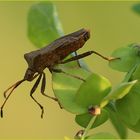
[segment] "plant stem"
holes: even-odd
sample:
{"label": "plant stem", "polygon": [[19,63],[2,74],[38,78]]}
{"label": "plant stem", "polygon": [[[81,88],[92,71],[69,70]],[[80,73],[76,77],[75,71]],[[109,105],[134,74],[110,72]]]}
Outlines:
{"label": "plant stem", "polygon": [[130,79],[132,75],[136,69],[138,65],[137,63],[126,75],[123,81],[121,82],[128,82]]}
{"label": "plant stem", "polygon": [[85,130],[83,136],[82,134],[81,140],[84,140],[88,132],[92,126],[97,116],[98,115],[94,116],[93,116]]}

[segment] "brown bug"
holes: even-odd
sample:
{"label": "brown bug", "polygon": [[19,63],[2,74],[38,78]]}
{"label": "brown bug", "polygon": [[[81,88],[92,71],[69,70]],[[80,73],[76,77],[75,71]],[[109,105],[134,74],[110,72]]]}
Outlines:
{"label": "brown bug", "polygon": [[[41,49],[33,51],[24,55],[24,57],[28,64],[28,67],[26,71],[25,75],[23,79],[17,82],[7,89],[4,93],[5,100],[1,107],[1,117],[3,117],[3,109],[8,99],[16,87],[17,88],[22,82],[27,81],[33,81],[37,76],[38,78],[35,83],[30,92],[30,95],[33,100],[38,104],[42,111],[41,115],[41,119],[43,116],[44,110],[42,105],[33,97],[33,94],[37,88],[40,82],[40,81],[42,77],[41,94],[45,96],[56,101],[57,101],[57,99],[53,97],[49,96],[44,93],[45,89],[46,81],[45,73],[42,71],[46,68],[48,68],[50,72],[54,72],[63,73],[69,76],[71,76],[80,80],[84,81],[85,80],[77,76],[67,73],[64,71],[60,69],[55,69],[55,66],[59,64],[63,64],[80,59],[87,56],[92,54],[93,53],[94,53],[100,56],[109,61],[113,59],[114,58],[109,58],[105,57],[94,51],[89,51],[79,55],[76,55],[70,58],[71,59],[64,60],[68,55],[74,52],[83,46],[85,43],[90,37],[90,31],[86,29],[81,29],[75,32],[64,36],[57,39],[53,42],[47,46]],[[9,94],[6,97],[6,93],[10,90],[11,90]]]}

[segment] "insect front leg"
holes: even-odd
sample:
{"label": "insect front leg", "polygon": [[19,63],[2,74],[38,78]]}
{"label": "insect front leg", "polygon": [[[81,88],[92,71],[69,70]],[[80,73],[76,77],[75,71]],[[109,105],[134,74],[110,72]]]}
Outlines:
{"label": "insect front leg", "polygon": [[44,110],[43,106],[33,97],[33,94],[37,88],[40,82],[42,75],[42,73],[41,73],[38,78],[30,92],[30,95],[31,97],[35,102],[41,109],[41,118],[43,118]]}

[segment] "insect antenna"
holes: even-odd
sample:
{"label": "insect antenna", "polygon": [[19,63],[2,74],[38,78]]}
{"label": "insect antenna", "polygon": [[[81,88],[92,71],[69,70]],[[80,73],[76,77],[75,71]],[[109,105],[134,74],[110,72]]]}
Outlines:
{"label": "insect antenna", "polygon": [[14,87],[15,87],[15,86],[19,81],[15,83],[7,89],[5,90],[3,96],[4,94],[4,98],[6,98],[6,95],[9,90]]}
{"label": "insect antenna", "polygon": [[[4,93],[5,95],[4,95],[6,99],[5,100],[2,105],[1,108],[1,117],[3,117],[3,109],[8,99],[13,92],[15,88],[16,89],[23,81],[24,83],[25,79],[23,79],[19,81],[14,84],[7,89]],[[7,97],[6,98],[6,94],[10,89],[11,89],[11,90]]]}

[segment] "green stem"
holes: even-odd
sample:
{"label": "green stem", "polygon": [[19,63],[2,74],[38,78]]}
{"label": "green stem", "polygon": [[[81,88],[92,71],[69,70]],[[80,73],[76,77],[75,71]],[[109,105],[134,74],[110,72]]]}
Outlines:
{"label": "green stem", "polygon": [[126,75],[123,81],[121,82],[128,82],[130,79],[132,75],[136,69],[138,65],[137,63]]}
{"label": "green stem", "polygon": [[86,136],[93,124],[97,116],[93,116],[85,130],[83,136],[82,134],[81,140],[84,140]]}

